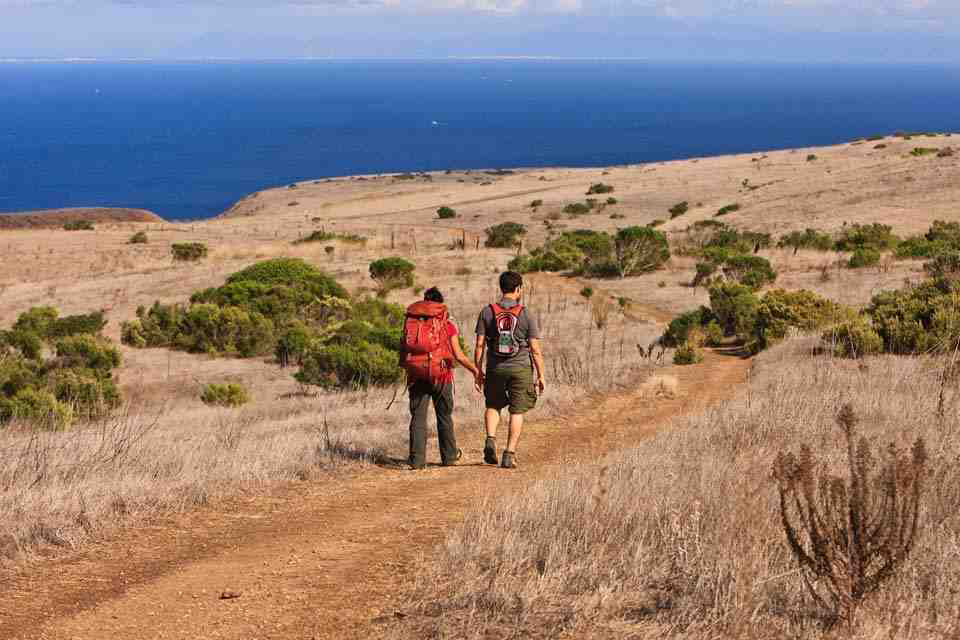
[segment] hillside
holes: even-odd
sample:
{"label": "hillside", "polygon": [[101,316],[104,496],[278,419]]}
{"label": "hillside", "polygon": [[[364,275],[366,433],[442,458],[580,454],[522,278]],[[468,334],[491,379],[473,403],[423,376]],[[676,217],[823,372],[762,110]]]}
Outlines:
{"label": "hillside", "polygon": [[111,208],[71,208],[29,211],[0,214],[0,230],[45,228],[60,227],[69,222],[86,221],[93,223],[154,222],[162,222],[162,218],[151,212],[143,209]]}
{"label": "hillside", "polygon": [[[855,249],[834,243],[859,225],[881,225],[896,241],[927,232],[935,220],[960,223],[960,157],[946,150],[960,137],[945,135],[896,136],[829,147],[693,159],[628,167],[527,169],[342,177],[265,189],[244,198],[217,219],[177,224],[123,209],[139,220],[100,218],[92,231],[0,226],[0,330],[33,307],[53,306],[63,315],[101,311],[120,360],[111,371],[124,402],[109,416],[62,431],[37,431],[23,422],[0,432],[0,520],[8,523],[0,540],[0,636],[17,638],[234,637],[504,637],[504,628],[528,637],[663,637],[690,627],[692,637],[768,638],[754,627],[815,639],[806,615],[788,619],[780,603],[804,598],[797,585],[779,586],[791,563],[778,535],[768,476],[773,455],[805,443],[802,426],[816,424],[816,444],[837,452],[830,429],[842,400],[856,403],[871,439],[923,436],[947,459],[958,454],[949,433],[958,400],[946,357],[877,356],[856,362],[824,354],[815,330],[792,328],[783,345],[750,359],[732,330],[693,367],[645,356],[675,315],[711,303],[708,286],[694,286],[705,251],[696,244],[704,229],[751,233],[744,253],[770,262],[776,277],[758,291],[808,289],[855,312],[881,291],[918,284],[928,277],[922,257],[897,254],[892,241],[864,268],[850,268]],[[122,326],[158,303],[188,305],[191,296],[221,285],[251,265],[278,257],[300,258],[322,270],[346,290],[343,307],[373,299],[381,285],[370,278],[370,261],[394,255],[414,263],[414,282],[384,293],[384,301],[406,305],[426,286],[439,286],[468,343],[478,310],[495,295],[496,276],[512,260],[574,231],[611,233],[657,222],[673,253],[659,269],[622,278],[561,271],[526,274],[526,302],[543,324],[549,386],[531,420],[520,472],[504,475],[480,465],[479,402],[462,370],[458,372],[457,429],[465,455],[463,468],[405,472],[407,413],[402,384],[332,388],[298,382],[270,348],[241,352],[121,344]],[[530,523],[563,510],[599,515],[576,526],[585,544],[548,544]],[[927,508],[941,517],[942,532],[924,541],[923,552],[943,564],[960,525],[948,508],[953,498],[939,494]],[[200,390],[210,382],[245,386],[251,402],[238,408],[205,405]],[[957,630],[930,619],[947,604],[917,596],[911,614],[924,621],[903,638]],[[630,567],[656,542],[656,576],[593,564],[592,552]],[[942,579],[919,561],[885,598],[920,592],[916,581]],[[524,225],[519,244],[487,248],[488,228],[507,222]],[[830,238],[827,248],[776,246],[787,233],[810,229]],[[171,246],[203,242],[209,253],[195,262],[173,261]],[[741,535],[745,522],[760,523],[738,542],[744,562],[722,557],[723,538]],[[733,486],[739,524],[724,516],[725,495],[716,486]],[[624,517],[639,510],[634,495],[658,505],[655,519]],[[509,543],[524,560],[510,565],[495,550]],[[901,406],[911,396],[921,405],[908,421]],[[873,611],[868,629],[883,628],[883,614]],[[555,519],[550,539],[563,540],[563,523]],[[633,533],[607,536],[623,520]],[[439,208],[453,208],[455,217],[440,219]],[[953,478],[945,461],[937,477]],[[943,430],[929,428],[937,414]]]}

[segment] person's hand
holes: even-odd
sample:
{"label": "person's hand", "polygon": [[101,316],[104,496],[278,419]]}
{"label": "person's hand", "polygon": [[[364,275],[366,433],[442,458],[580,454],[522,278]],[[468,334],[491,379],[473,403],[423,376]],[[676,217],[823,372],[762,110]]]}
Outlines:
{"label": "person's hand", "polygon": [[474,375],[475,379],[475,391],[482,393],[484,388],[485,380],[485,376],[483,372],[479,370],[477,370]]}
{"label": "person's hand", "polygon": [[545,389],[545,380],[542,376],[538,378],[537,385],[538,392],[541,396],[542,395]]}

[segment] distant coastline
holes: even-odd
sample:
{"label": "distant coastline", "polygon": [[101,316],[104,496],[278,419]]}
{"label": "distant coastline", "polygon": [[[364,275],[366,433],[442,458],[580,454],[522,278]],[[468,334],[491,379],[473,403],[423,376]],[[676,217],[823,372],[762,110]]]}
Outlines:
{"label": "distant coastline", "polygon": [[150,222],[164,222],[163,218],[152,212],[144,209],[114,208],[105,207],[89,208],[80,207],[17,212],[0,213],[0,230],[49,228],[60,227],[69,222],[84,221],[95,223]]}

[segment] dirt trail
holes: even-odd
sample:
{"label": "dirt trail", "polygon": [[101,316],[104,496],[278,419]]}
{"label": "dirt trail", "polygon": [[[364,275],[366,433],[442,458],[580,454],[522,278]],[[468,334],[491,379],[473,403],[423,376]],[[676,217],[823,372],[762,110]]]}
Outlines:
{"label": "dirt trail", "polygon": [[[393,619],[401,595],[419,560],[441,542],[449,528],[460,522],[480,493],[518,491],[527,483],[551,473],[559,463],[587,462],[647,438],[671,418],[705,403],[726,400],[744,379],[749,362],[710,352],[701,366],[665,368],[664,373],[678,378],[677,398],[645,399],[637,390],[594,399],[587,408],[563,421],[531,422],[524,439],[520,470],[512,472],[480,465],[482,437],[465,442],[465,464],[454,468],[433,468],[420,472],[378,467],[362,471],[330,488],[321,482],[292,487],[279,495],[243,500],[195,512],[151,529],[125,533],[68,558],[40,562],[0,587],[0,638],[86,639],[219,638],[376,638],[385,622]],[[223,591],[240,595],[222,600]]]}

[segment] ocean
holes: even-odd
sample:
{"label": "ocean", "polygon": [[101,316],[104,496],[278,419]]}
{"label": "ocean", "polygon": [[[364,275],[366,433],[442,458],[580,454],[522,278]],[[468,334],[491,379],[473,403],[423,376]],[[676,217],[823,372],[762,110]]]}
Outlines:
{"label": "ocean", "polygon": [[147,208],[169,219],[199,219],[217,215],[249,192],[294,181],[350,174],[452,169],[632,164],[729,153],[832,144],[892,131],[960,131],[960,66],[874,65],[667,64],[632,61],[445,60],[429,61],[147,62],[0,63],[0,212],[76,206],[115,206]]}

